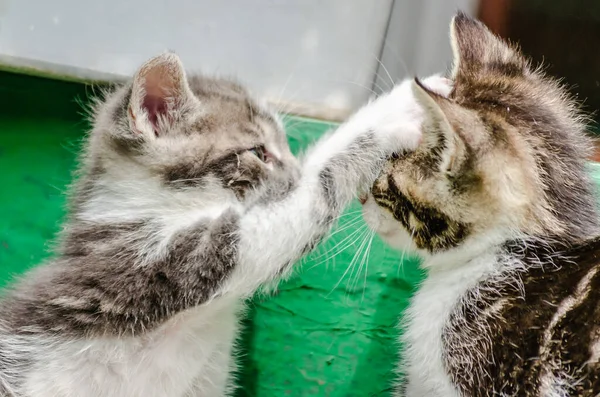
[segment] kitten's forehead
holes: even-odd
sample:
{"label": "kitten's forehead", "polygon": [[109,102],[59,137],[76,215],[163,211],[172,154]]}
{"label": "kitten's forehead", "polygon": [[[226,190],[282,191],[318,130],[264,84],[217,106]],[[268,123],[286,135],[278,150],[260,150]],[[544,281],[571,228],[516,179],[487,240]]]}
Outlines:
{"label": "kitten's forehead", "polygon": [[233,133],[245,137],[244,140],[251,141],[275,140],[279,144],[283,143],[278,137],[284,134],[282,126],[276,115],[268,108],[253,98],[244,87],[233,81],[223,79],[195,76],[190,78],[190,88],[201,104],[202,112],[196,115],[192,125],[205,131],[212,130],[221,134]]}

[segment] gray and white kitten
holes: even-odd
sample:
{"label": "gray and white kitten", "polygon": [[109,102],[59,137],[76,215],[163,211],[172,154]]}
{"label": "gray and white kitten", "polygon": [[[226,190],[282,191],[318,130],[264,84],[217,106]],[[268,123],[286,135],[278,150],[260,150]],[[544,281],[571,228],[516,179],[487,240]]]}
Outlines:
{"label": "gray and white kitten", "polygon": [[[420,111],[413,100],[409,85],[368,105],[310,151],[301,164],[291,155],[280,119],[238,85],[229,81],[187,76],[177,56],[166,53],[143,64],[130,83],[110,93],[96,106],[92,129],[84,148],[79,176],[73,190],[69,214],[55,258],[32,271],[6,293],[0,304],[0,395],[18,397],[110,397],[221,396],[229,393],[233,366],[232,352],[242,301],[262,285],[287,273],[291,265],[320,241],[358,189],[370,187],[390,153],[416,147],[420,138]],[[428,83],[446,93],[450,90],[445,80],[433,76]]]}
{"label": "gray and white kitten", "polygon": [[451,24],[451,39],[454,52],[453,89],[447,98],[438,95],[417,81],[412,88],[425,114],[422,142],[415,152],[402,152],[392,157],[364,200],[364,218],[389,244],[421,254],[428,276],[413,299],[403,323],[404,363],[399,371],[405,378],[399,396],[600,396],[600,235],[595,193],[586,168],[587,153],[593,146],[585,135],[585,124],[576,104],[558,83],[530,65],[519,51],[494,35],[481,23],[460,13]]}

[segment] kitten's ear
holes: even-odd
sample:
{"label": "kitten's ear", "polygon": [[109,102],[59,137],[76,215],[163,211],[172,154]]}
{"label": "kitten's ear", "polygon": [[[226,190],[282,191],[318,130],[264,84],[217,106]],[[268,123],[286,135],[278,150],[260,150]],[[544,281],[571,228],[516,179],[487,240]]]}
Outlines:
{"label": "kitten's ear", "polygon": [[137,71],[133,79],[132,91],[128,111],[128,115],[131,129],[136,133],[162,135],[167,132],[172,125],[192,101],[193,95],[189,87],[183,66],[178,56],[172,53],[165,53],[149,60]]}
{"label": "kitten's ear", "polygon": [[450,27],[450,36],[453,55],[453,62],[452,75],[454,79],[460,73],[476,73],[490,67],[496,72],[508,74],[523,73],[527,67],[527,63],[525,59],[519,52],[493,33],[481,22],[463,13],[459,12],[452,20]]}
{"label": "kitten's ear", "polygon": [[422,107],[424,114],[424,118],[422,127],[423,135],[422,141],[417,150],[424,153],[429,157],[433,156],[435,161],[439,164],[439,170],[443,172],[450,171],[457,166],[460,161],[463,157],[465,152],[465,144],[459,135],[455,132],[449,119],[452,115],[455,106],[451,101],[435,92],[423,84],[419,79],[415,79],[412,84],[412,90],[417,103]]}

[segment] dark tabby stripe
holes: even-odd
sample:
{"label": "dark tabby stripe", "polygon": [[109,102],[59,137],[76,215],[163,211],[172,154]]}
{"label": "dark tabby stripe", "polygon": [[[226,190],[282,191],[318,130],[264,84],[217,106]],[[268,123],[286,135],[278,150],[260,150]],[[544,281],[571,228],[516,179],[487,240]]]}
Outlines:
{"label": "dark tabby stripe", "polygon": [[336,194],[336,183],[335,170],[330,167],[325,167],[319,174],[319,178],[324,197],[329,206],[333,208],[337,208],[338,204]]}
{"label": "dark tabby stripe", "polygon": [[[517,242],[507,244],[506,252],[510,257],[523,261],[530,269],[526,272],[515,273],[512,279],[487,280],[471,291],[454,311],[444,335],[448,370],[463,393],[469,396],[512,395],[541,396],[548,392],[543,385],[551,380],[571,384],[572,388],[565,389],[570,396],[596,396],[600,394],[600,351],[593,353],[594,346],[600,341],[600,238],[572,248],[561,246],[549,246],[542,243],[530,243],[525,246]],[[477,365],[471,367],[466,364],[475,361]],[[520,279],[522,284],[516,283],[515,278]]]}
{"label": "dark tabby stripe", "polygon": [[372,193],[378,205],[388,209],[393,215],[412,236],[413,240],[418,247],[432,252],[436,252],[455,247],[468,237],[470,230],[467,224],[453,220],[435,208],[422,204],[410,199],[399,190],[395,184],[392,175],[388,176],[388,189],[384,191],[374,186]]}
{"label": "dark tabby stripe", "polygon": [[258,160],[248,157],[253,156],[244,149],[230,151],[214,159],[210,160],[205,158],[187,163],[181,163],[167,168],[162,172],[163,178],[167,186],[175,188],[196,187],[201,187],[205,182],[206,177],[211,175],[217,178],[225,188],[233,190],[242,199],[248,189],[257,187],[261,181],[266,178],[266,172],[264,167]]}

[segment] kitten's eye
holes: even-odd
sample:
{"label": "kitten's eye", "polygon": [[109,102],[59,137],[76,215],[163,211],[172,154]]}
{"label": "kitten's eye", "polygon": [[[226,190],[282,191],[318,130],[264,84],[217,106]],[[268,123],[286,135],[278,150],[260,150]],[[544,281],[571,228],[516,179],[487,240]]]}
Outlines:
{"label": "kitten's eye", "polygon": [[249,152],[253,154],[261,160],[261,161],[266,162],[268,161],[268,158],[265,147],[262,145],[260,145],[248,150],[250,151]]}

